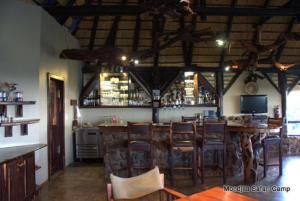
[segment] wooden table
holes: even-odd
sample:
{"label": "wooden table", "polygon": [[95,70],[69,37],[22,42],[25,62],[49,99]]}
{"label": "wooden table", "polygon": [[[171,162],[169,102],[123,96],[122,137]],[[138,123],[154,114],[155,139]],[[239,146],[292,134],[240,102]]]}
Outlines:
{"label": "wooden table", "polygon": [[234,132],[240,134],[240,142],[242,150],[242,158],[244,166],[244,183],[248,184],[252,184],[256,182],[257,180],[258,157],[254,152],[252,141],[252,137],[258,135],[258,139],[259,139],[256,143],[260,143],[261,139],[263,139],[268,131],[268,127],[267,124],[251,124],[235,122],[228,122],[228,131],[232,133]]}
{"label": "wooden table", "polygon": [[224,188],[217,187],[214,187],[214,188],[198,193],[192,195],[184,198],[181,198],[174,201],[258,201],[258,200],[241,194],[233,192],[226,192],[222,189]]}

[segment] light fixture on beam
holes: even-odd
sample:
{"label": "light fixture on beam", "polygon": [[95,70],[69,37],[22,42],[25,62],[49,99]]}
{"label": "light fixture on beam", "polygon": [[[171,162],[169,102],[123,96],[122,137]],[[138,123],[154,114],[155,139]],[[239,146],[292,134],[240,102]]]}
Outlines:
{"label": "light fixture on beam", "polygon": [[225,41],[221,39],[217,39],[216,42],[219,47],[221,47],[225,45]]}
{"label": "light fixture on beam", "polygon": [[135,65],[138,65],[139,64],[139,60],[135,59],[134,62]]}
{"label": "light fixture on beam", "polygon": [[121,58],[122,61],[126,61],[127,59],[127,58],[124,54]]}
{"label": "light fixture on beam", "polygon": [[230,66],[226,66],[225,69],[225,71],[230,71]]}

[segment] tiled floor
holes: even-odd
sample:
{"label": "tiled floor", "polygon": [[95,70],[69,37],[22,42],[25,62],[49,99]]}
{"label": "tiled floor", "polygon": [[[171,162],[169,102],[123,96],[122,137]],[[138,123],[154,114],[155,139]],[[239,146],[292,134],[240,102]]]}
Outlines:
{"label": "tiled floor", "polygon": [[[103,179],[103,168],[98,164],[75,164],[72,166],[67,168],[65,171],[58,174],[52,178],[50,182],[44,185],[37,200],[40,201],[106,201],[105,186]],[[300,156],[289,156],[284,159],[284,171],[282,177],[278,178],[278,172],[276,168],[271,168],[266,179],[260,181],[255,185],[268,186],[277,185],[282,187],[286,186],[291,188],[290,192],[281,192],[275,193],[271,192],[263,193],[245,193],[250,196],[254,197],[261,201],[296,201],[300,200]],[[197,186],[193,186],[191,181],[183,180],[177,181],[175,189],[188,195],[217,185],[221,186],[222,184],[221,178],[208,178],[205,185],[198,184]],[[229,185],[238,185],[242,184],[243,176],[237,176],[235,177],[231,177],[227,180]]]}

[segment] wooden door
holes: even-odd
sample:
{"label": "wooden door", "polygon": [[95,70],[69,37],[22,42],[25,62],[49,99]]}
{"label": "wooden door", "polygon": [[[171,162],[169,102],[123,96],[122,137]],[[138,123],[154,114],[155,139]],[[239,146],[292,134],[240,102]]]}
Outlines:
{"label": "wooden door", "polygon": [[48,145],[49,151],[48,149],[49,157],[49,176],[50,176],[64,168],[65,149],[64,146],[64,81],[54,76],[49,75],[48,84]]}

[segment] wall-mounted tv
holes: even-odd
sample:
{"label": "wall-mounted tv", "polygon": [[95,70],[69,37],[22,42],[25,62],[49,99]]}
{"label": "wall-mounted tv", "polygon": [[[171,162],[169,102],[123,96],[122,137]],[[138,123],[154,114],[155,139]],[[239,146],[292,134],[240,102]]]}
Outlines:
{"label": "wall-mounted tv", "polygon": [[240,100],[240,109],[241,113],[247,114],[266,113],[268,112],[268,103],[267,96],[265,95],[241,95]]}

